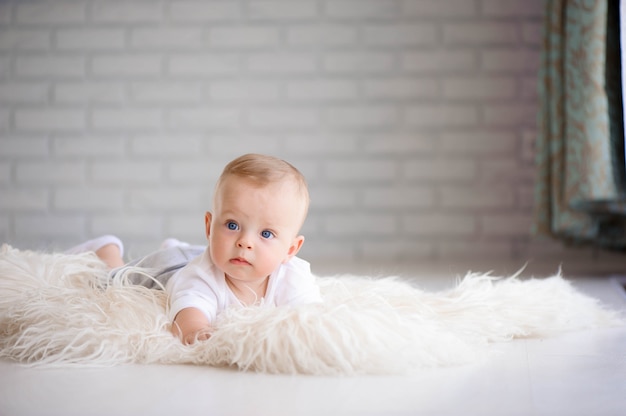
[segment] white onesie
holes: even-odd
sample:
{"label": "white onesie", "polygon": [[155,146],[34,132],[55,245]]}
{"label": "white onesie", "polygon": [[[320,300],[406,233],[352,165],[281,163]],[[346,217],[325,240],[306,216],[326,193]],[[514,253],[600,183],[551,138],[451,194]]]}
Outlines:
{"label": "white onesie", "polygon": [[[210,323],[215,322],[217,315],[228,307],[233,305],[242,306],[242,304],[229,288],[224,274],[213,264],[208,247],[203,253],[192,260],[169,279],[166,285],[166,290],[170,297],[170,319],[174,319],[181,310],[191,307],[197,308],[205,314]],[[319,289],[311,272],[309,263],[294,256],[290,261],[281,265],[270,275],[265,295],[259,304],[266,306],[299,305],[318,302],[322,301]]]}

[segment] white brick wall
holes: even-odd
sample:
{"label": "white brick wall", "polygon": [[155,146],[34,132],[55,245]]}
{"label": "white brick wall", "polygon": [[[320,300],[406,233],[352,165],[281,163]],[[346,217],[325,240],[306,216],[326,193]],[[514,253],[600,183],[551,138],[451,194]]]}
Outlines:
{"label": "white brick wall", "polygon": [[28,0],[6,0],[0,6],[0,240],[25,248],[61,248],[98,234],[115,232],[125,240],[131,254],[140,255],[170,236],[203,243],[203,213],[210,205],[213,184],[225,163],[241,153],[253,151],[279,155],[299,166],[310,182],[312,201],[303,256],[313,260],[322,258],[404,260],[458,256],[524,257],[533,252],[529,230],[532,207],[533,160],[542,5],[541,0],[201,0]]}

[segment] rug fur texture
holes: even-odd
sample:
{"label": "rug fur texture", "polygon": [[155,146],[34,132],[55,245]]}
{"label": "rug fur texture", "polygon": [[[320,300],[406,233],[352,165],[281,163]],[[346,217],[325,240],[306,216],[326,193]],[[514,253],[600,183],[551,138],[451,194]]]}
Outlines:
{"label": "rug fur texture", "polygon": [[18,250],[4,244],[0,250],[0,357],[27,364],[65,367],[73,365],[108,366],[129,363],[185,363],[231,367],[258,372],[323,375],[394,374],[412,372],[426,367],[455,365],[475,361],[488,351],[487,345],[520,337],[549,336],[567,331],[620,325],[624,322],[618,314],[604,308],[595,300],[578,292],[559,275],[543,279],[494,278],[488,275],[468,273],[455,287],[442,292],[428,293],[401,279],[358,276],[318,277],[324,301],[321,305],[268,308],[251,307],[230,309],[221,314],[210,339],[186,347],[170,334],[166,312],[167,298],[165,292],[129,284],[124,278],[110,280],[105,266],[92,254],[70,255]]}

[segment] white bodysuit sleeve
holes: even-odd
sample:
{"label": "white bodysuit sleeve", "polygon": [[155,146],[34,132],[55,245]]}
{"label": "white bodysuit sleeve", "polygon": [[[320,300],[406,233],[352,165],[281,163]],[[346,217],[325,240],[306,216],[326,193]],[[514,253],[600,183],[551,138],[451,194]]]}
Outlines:
{"label": "white bodysuit sleeve", "polygon": [[299,258],[295,257],[282,266],[283,270],[281,270],[275,296],[275,303],[277,306],[284,305],[290,305],[294,306],[298,305],[314,303],[319,303],[323,301],[320,292],[319,286],[317,285],[315,276],[311,273],[309,263]]}
{"label": "white bodysuit sleeve", "polygon": [[219,304],[219,292],[209,264],[203,259],[207,253],[204,254],[194,259],[188,264],[177,272],[168,282],[166,286],[166,290],[169,296],[169,318],[173,321],[176,316],[181,310],[192,307],[202,311],[211,324],[215,321]]}

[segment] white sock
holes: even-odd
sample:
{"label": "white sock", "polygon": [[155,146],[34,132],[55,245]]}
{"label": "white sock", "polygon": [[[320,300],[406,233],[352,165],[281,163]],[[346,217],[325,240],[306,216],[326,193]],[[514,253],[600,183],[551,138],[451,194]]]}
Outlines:
{"label": "white sock", "polygon": [[77,254],[87,252],[94,252],[105,246],[109,244],[114,244],[119,247],[121,256],[123,257],[124,251],[123,243],[118,237],[111,235],[104,235],[88,241],[73,247],[65,251],[64,253],[69,254]]}
{"label": "white sock", "polygon": [[180,240],[173,238],[168,238],[161,243],[160,248],[161,250],[179,246],[183,246],[184,247],[189,246],[189,244],[185,242],[181,242]]}

